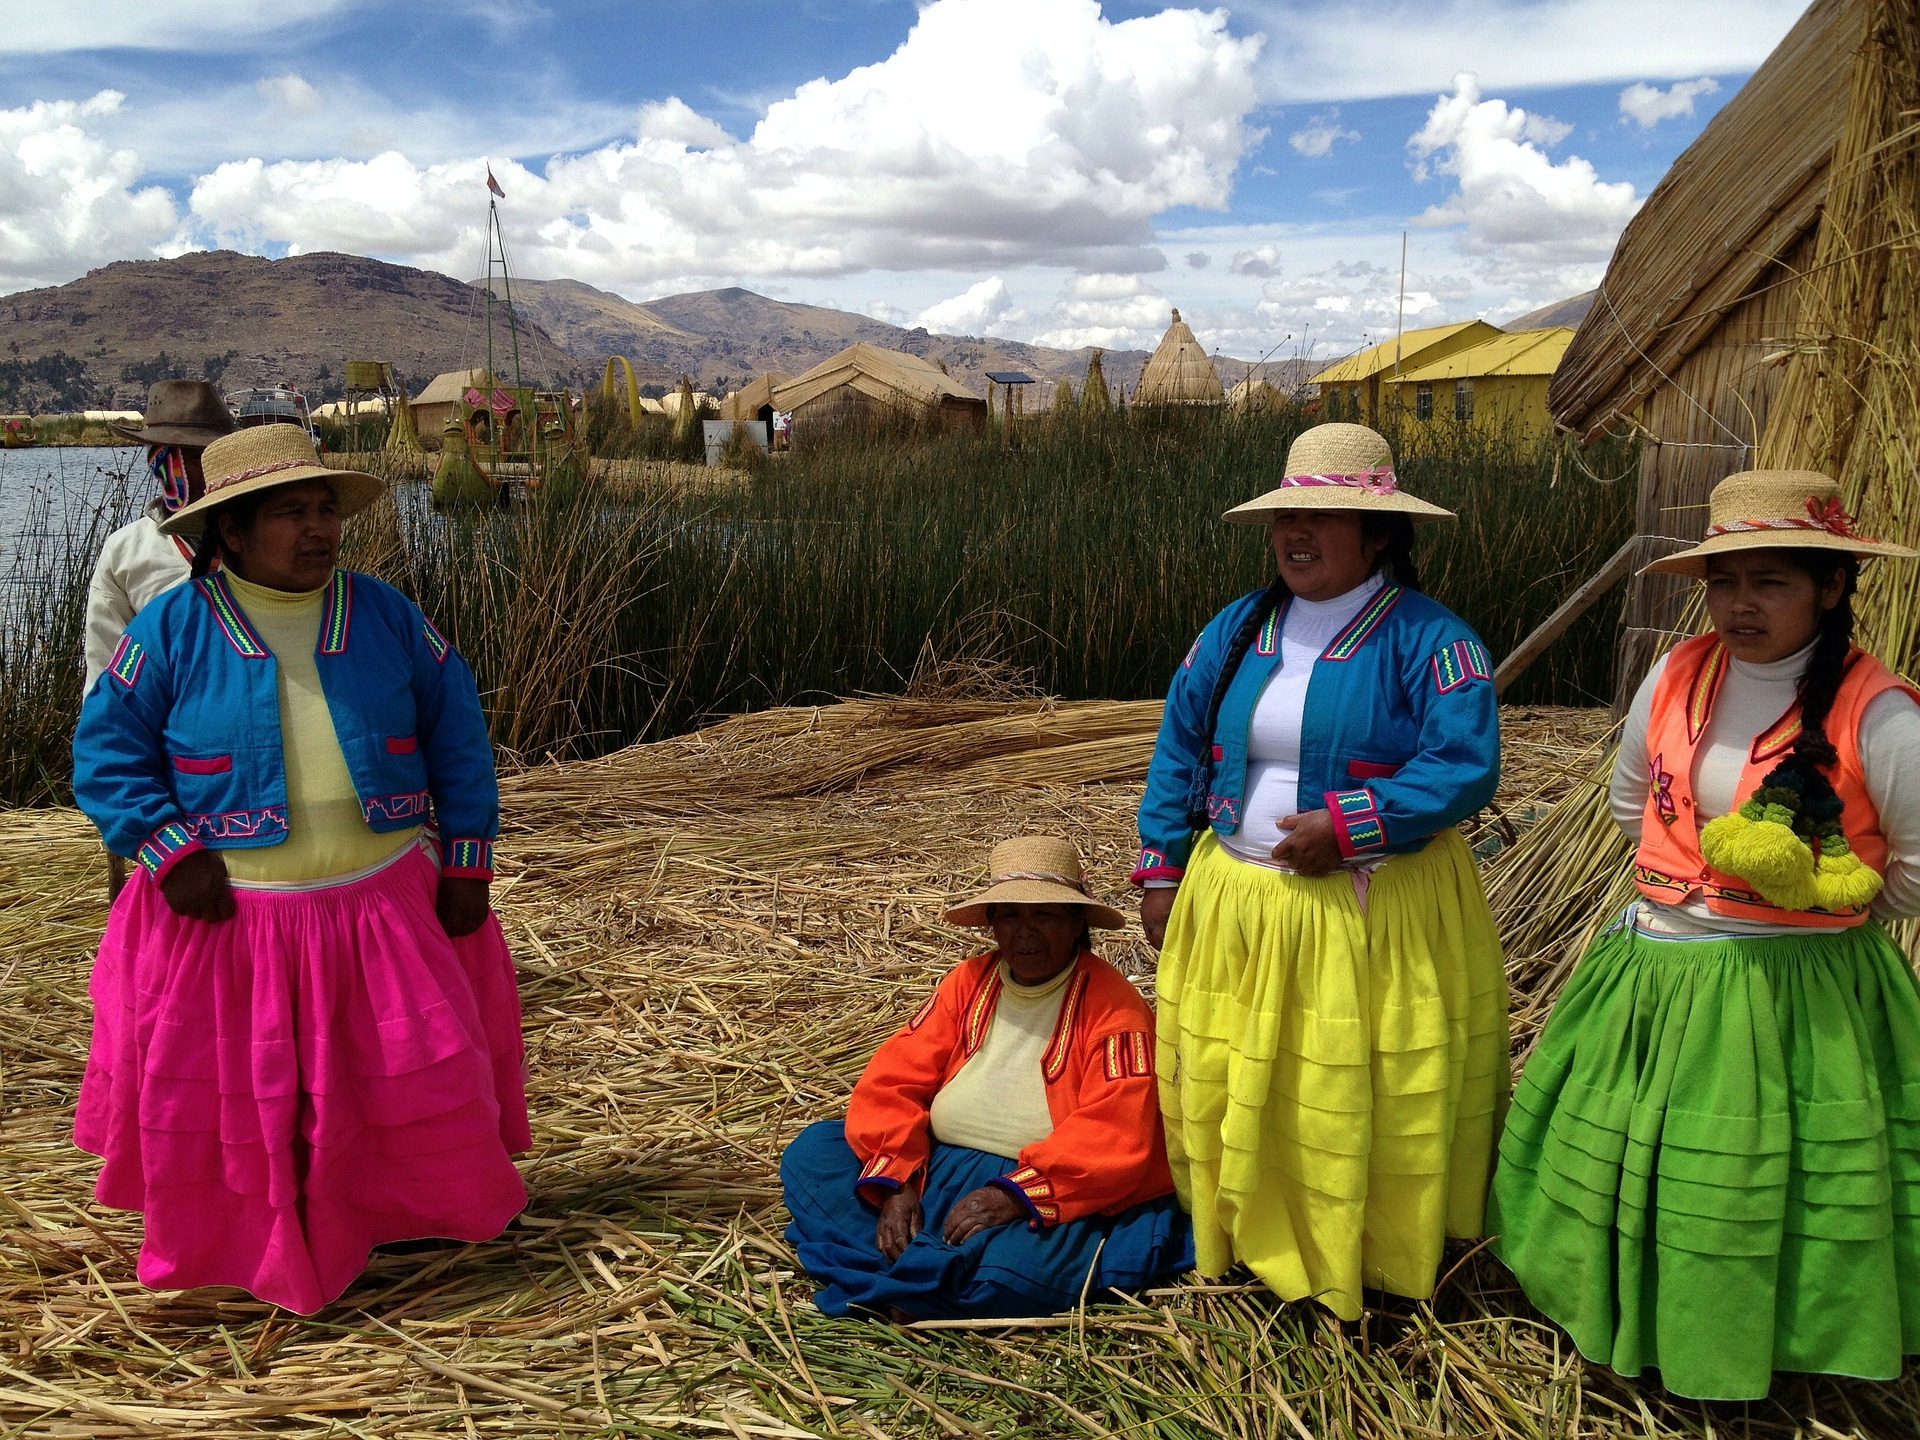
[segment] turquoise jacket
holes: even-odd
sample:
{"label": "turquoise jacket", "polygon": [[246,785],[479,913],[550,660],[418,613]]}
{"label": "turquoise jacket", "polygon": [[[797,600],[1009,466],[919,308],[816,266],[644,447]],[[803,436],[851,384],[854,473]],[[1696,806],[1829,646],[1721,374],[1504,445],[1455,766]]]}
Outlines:
{"label": "turquoise jacket", "polygon": [[[84,701],[74,740],[74,794],[112,852],[138,859],[157,880],[194,850],[267,847],[285,841],[289,829],[276,661],[217,572],[166,590],[136,616]],[[445,874],[490,879],[498,818],[498,790],[489,738],[471,670],[422,612],[398,590],[369,576],[339,569],[327,589],[315,659],[323,692],[367,824],[378,833],[429,823],[438,828]]]}
{"label": "turquoise jacket", "polygon": [[[1426,595],[1387,583],[1317,659],[1309,682],[1301,749],[1298,810],[1328,809],[1344,857],[1419,850],[1429,837],[1489,804],[1498,781],[1498,714],[1487,651],[1465,622]],[[1182,878],[1195,835],[1189,816],[1201,815],[1217,834],[1232,834],[1240,826],[1246,789],[1249,726],[1257,699],[1278,663],[1285,606],[1266,619],[1225,693],[1212,735],[1202,735],[1212,692],[1234,634],[1264,597],[1256,592],[1237,599],[1207,623],[1170,685],[1138,820],[1142,848],[1133,881]],[[1201,787],[1207,753],[1213,760],[1210,783]]]}

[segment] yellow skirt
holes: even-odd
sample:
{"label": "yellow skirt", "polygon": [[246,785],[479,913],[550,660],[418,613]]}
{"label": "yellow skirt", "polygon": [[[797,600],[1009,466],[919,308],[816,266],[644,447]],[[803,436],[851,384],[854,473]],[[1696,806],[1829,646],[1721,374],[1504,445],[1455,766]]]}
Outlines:
{"label": "yellow skirt", "polygon": [[1239,861],[1208,834],[1198,842],[1171,916],[1159,965],[1157,1072],[1176,1188],[1194,1223],[1198,1269],[1213,1275],[1240,1261],[1284,1299],[1315,1298],[1343,1320],[1359,1318],[1362,1285],[1417,1299],[1432,1294],[1445,1238],[1479,1236],[1490,1171],[1509,1091],[1507,989],[1496,930],[1468,850],[1451,829],[1418,852],[1391,857],[1372,874],[1363,908],[1349,873],[1308,878]]}

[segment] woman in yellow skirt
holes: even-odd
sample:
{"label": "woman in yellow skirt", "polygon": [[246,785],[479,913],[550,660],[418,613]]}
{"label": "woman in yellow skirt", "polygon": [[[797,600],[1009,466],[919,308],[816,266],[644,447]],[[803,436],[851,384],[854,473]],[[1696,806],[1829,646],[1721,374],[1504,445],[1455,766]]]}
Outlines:
{"label": "woman in yellow skirt", "polygon": [[1507,991],[1495,927],[1457,822],[1488,803],[1498,779],[1498,718],[1487,651],[1469,626],[1421,592],[1411,552],[1415,524],[1454,517],[1398,489],[1388,442],[1361,425],[1328,423],[1298,437],[1277,488],[1226,513],[1228,520],[1269,526],[1278,575],[1271,587],[1236,599],[1209,622],[1173,678],[1139,816],[1143,928],[1160,950],[1157,1068],[1176,1190],[1193,1217],[1199,1270],[1214,1275],[1241,1261],[1286,1300],[1314,1298],[1343,1320],[1360,1317],[1363,1287],[1420,1299],[1432,1294],[1446,1237],[1478,1237],[1508,1079]]}

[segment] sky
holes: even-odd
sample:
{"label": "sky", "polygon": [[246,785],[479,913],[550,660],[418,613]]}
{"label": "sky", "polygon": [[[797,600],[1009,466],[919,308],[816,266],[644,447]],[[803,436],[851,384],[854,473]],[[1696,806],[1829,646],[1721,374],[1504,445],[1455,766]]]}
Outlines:
{"label": "sky", "polygon": [[634,300],[729,285],[931,329],[1068,346],[1151,347],[1176,305],[1208,348],[1243,357],[1342,354],[1406,327],[1483,317],[1498,322],[1597,284],[1618,234],[1659,178],[1798,18],[1799,0],[1250,0],[1201,9],[1123,0],[548,0],[88,0],[0,0],[0,294],[65,282],[105,263],[221,247],[270,255],[341,249],[472,278],[484,273],[488,167],[518,276],[576,279]]}

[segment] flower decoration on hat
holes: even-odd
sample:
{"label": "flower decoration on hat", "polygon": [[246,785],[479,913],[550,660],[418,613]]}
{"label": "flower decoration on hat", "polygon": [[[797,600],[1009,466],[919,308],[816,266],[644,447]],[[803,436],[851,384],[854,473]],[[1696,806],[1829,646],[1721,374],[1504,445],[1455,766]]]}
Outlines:
{"label": "flower decoration on hat", "polygon": [[1827,496],[1824,502],[1817,496],[1808,496],[1805,506],[1809,515],[1818,525],[1834,534],[1850,539],[1859,538],[1855,529],[1855,520],[1845,509],[1838,494]]}

